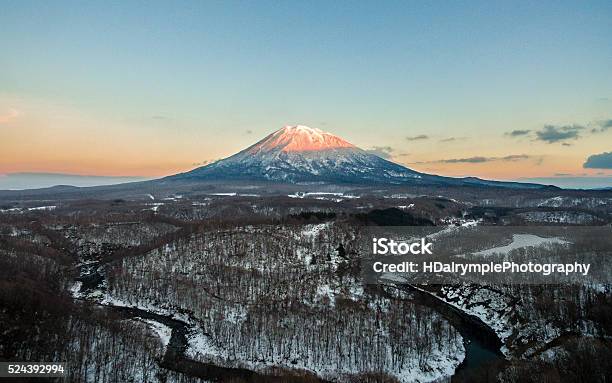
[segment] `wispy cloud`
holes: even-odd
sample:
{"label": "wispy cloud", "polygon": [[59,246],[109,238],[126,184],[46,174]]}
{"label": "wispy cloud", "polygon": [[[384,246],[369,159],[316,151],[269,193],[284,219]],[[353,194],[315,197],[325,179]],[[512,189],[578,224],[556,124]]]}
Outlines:
{"label": "wispy cloud", "polygon": [[505,133],[505,135],[512,137],[518,137],[527,135],[532,131],[530,130],[522,130],[518,129],[520,130],[515,130]]}
{"label": "wispy cloud", "polygon": [[581,136],[578,134],[586,128],[584,126],[573,124],[575,125],[554,126],[556,125],[545,125],[543,129],[536,131],[536,139],[542,141],[549,143],[554,143],[561,142],[572,139],[577,139]]}
{"label": "wispy cloud", "polygon": [[478,156],[463,158],[443,159],[431,161],[422,162],[418,162],[415,164],[441,163],[451,164],[458,163],[483,163],[495,161],[516,161],[525,160],[531,158],[531,156],[524,154],[520,154],[518,155],[511,155],[500,157],[490,157]]}
{"label": "wispy cloud", "polygon": [[447,137],[449,138],[445,138],[438,141],[444,143],[448,142],[452,142],[460,140],[464,140],[468,138],[466,137]]}
{"label": "wispy cloud", "polygon": [[[612,128],[612,119],[608,119],[589,123],[584,125],[577,124],[563,125],[554,125],[552,124],[544,125],[542,129],[535,131],[535,139],[549,143],[556,143],[558,142],[565,146],[570,146],[570,144],[565,141],[574,140],[581,138],[581,132],[588,133],[587,128],[590,128],[590,134],[602,133]],[[527,129],[517,129],[505,133],[504,135],[511,137],[521,137],[529,135],[534,131]]]}
{"label": "wispy cloud", "polygon": [[395,150],[389,146],[375,146],[370,149],[366,150],[367,152],[378,156],[382,158],[388,159],[392,157],[392,152]]}
{"label": "wispy cloud", "polygon": [[18,110],[14,109],[9,109],[7,113],[1,114],[0,115],[0,124],[4,124],[9,122],[13,120],[18,117],[19,117],[20,113]]}
{"label": "wispy cloud", "polygon": [[589,156],[583,165],[583,168],[600,169],[612,169],[612,152],[605,152],[600,154],[596,154]]}
{"label": "wispy cloud", "polygon": [[406,140],[410,141],[425,140],[429,139],[429,136],[427,135],[422,134],[420,135],[414,136],[410,136],[406,137]]}
{"label": "wispy cloud", "polygon": [[592,128],[591,131],[593,133],[602,133],[612,128],[612,119],[607,119],[609,120],[599,121],[596,123],[596,127]]}

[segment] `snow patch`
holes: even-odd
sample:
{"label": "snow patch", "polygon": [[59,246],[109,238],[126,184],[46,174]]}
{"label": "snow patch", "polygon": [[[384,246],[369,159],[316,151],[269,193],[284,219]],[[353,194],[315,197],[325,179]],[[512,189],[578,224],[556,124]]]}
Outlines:
{"label": "snow patch", "polygon": [[474,253],[474,255],[479,255],[486,256],[494,254],[507,254],[514,250],[529,247],[537,247],[549,244],[556,244],[567,245],[569,242],[557,237],[549,238],[545,238],[530,234],[513,234],[511,243],[507,245],[484,250]]}
{"label": "snow patch", "polygon": [[154,331],[159,338],[162,344],[164,351],[169,343],[172,333],[172,329],[168,326],[153,320],[137,317],[133,318],[144,323],[151,329]]}

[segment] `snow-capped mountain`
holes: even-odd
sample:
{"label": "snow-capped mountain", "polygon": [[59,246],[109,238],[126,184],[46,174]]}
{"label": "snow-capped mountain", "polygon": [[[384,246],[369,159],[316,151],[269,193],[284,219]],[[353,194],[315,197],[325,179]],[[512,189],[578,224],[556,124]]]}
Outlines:
{"label": "snow-capped mountain", "polygon": [[416,184],[481,185],[493,183],[497,186],[524,185],[529,188],[529,184],[505,183],[468,178],[460,179],[431,175],[417,172],[406,167],[387,160],[361,149],[339,137],[315,128],[299,125],[283,127],[258,142],[234,155],[191,171],[166,178],[168,180],[264,180],[293,183],[312,182],[374,184],[378,183],[391,184]]}
{"label": "snow-capped mountain", "polygon": [[181,175],[182,177],[209,178],[252,178],[295,183],[300,182],[356,182],[360,181],[400,183],[409,179],[417,179],[421,177],[419,173],[369,153],[333,134],[305,126],[287,126],[274,132],[255,144],[232,156]]}

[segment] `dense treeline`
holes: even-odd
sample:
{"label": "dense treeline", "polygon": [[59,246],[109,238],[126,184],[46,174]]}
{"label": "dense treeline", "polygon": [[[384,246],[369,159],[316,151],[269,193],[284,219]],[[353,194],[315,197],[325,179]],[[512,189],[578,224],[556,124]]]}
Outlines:
{"label": "dense treeline", "polygon": [[[201,327],[220,352],[198,356],[206,360],[213,359],[226,365],[249,366],[285,365],[289,367],[306,368],[325,373],[339,372],[352,373],[379,371],[397,375],[405,371],[427,371],[433,368],[432,360],[442,358],[452,359],[461,354],[461,338],[454,328],[430,309],[402,300],[379,296],[374,292],[364,291],[356,275],[347,264],[359,262],[355,255],[354,230],[342,225],[319,224],[307,226],[236,227],[232,230],[206,232],[171,243],[142,257],[126,258],[108,271],[110,295],[132,305],[181,309],[192,313]],[[343,257],[338,253],[339,243],[345,248]]]}
{"label": "dense treeline", "polygon": [[[67,382],[189,382],[197,380],[159,367],[165,348],[148,323],[104,309],[99,302],[141,306],[180,317],[192,326],[187,354],[194,359],[248,369],[281,370],[292,373],[316,374],[340,381],[389,382],[429,379],[451,374],[465,348],[457,329],[433,309],[421,305],[407,292],[391,294],[360,284],[360,238],[365,225],[425,225],[456,222],[470,216],[469,209],[454,200],[442,198],[404,197],[383,200],[369,197],[344,202],[296,200],[285,197],[257,199],[238,197],[229,202],[220,198],[205,197],[197,201],[139,202],[125,200],[64,202],[51,212],[33,210],[1,215],[0,230],[0,360],[65,360],[71,368]],[[608,286],[456,286],[451,283],[427,288],[467,311],[478,312],[504,333],[511,360],[504,365],[467,371],[454,378],[460,381],[555,381],[584,382],[611,375],[609,356],[612,325],[612,300]],[[472,210],[472,216],[486,223],[524,223],[512,208]],[[583,237],[577,245],[591,252],[599,251],[596,238]],[[98,283],[74,285],[79,273],[96,274]],[[517,257],[548,256],[541,250],[518,250]],[[499,243],[499,237],[484,243],[476,231],[472,234],[485,247]],[[515,198],[508,206],[524,203]],[[561,255],[561,247],[548,250]],[[448,244],[457,251],[457,241]]]}
{"label": "dense treeline", "polygon": [[195,380],[160,369],[157,362],[162,353],[160,342],[150,330],[136,322],[124,320],[88,304],[75,302],[68,291],[72,276],[69,268],[47,256],[41,256],[28,252],[33,249],[30,245],[19,246],[20,242],[14,242],[10,248],[3,247],[0,251],[0,361],[31,361],[66,362],[68,374],[64,382],[122,382],[137,381],[143,382],[162,381],[169,377],[178,382],[189,382]]}

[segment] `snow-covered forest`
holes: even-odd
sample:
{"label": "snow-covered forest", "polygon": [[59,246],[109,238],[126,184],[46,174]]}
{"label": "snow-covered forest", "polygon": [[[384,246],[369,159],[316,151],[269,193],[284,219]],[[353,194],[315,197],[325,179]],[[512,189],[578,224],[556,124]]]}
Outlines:
{"label": "snow-covered forest", "polygon": [[[0,213],[0,357],[5,360],[67,361],[70,382],[323,381],[343,382],[484,381],[553,381],[563,375],[566,381],[605,381],[612,368],[605,356],[611,351],[612,299],[609,285],[550,285],[444,283],[433,285],[412,285],[392,282],[373,285],[363,284],[360,244],[370,226],[393,222],[434,226],[449,247],[461,248],[454,229],[474,236],[478,227],[496,225],[531,225],[529,211],[542,212],[549,208],[529,202],[518,209],[481,207],[454,199],[397,195],[377,198],[338,194],[300,194],[298,199],[252,197],[229,194],[193,198],[169,197],[160,202],[112,200],[92,203],[62,202],[52,209],[8,207]],[[549,257],[573,251],[560,240],[542,239],[538,246],[524,247],[517,237],[481,240],[482,256],[495,256],[495,249],[505,249],[507,257]],[[589,214],[605,220],[603,205],[582,201],[596,210],[578,210],[573,202],[566,214]],[[555,199],[554,214],[565,214]]]}

